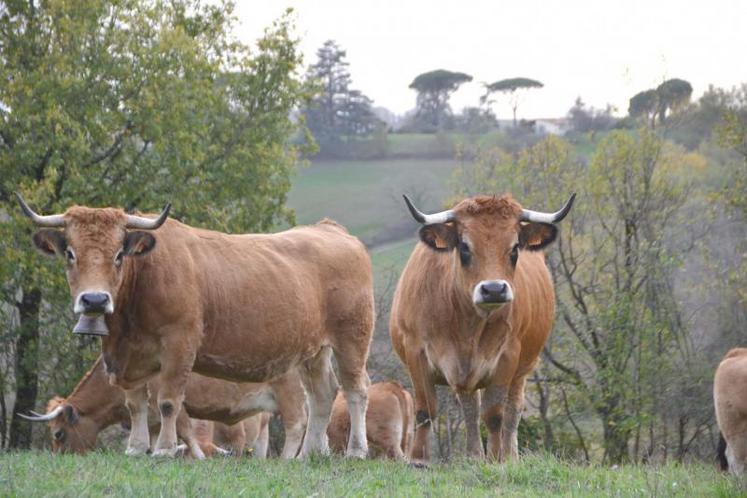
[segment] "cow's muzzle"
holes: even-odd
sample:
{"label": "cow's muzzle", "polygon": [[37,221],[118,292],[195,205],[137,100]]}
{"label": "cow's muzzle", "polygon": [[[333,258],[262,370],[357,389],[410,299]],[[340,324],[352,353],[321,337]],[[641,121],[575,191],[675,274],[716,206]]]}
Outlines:
{"label": "cow's muzzle", "polygon": [[513,300],[513,292],[510,284],[504,280],[483,280],[476,285],[473,292],[473,303],[482,309],[489,310],[497,308]]}
{"label": "cow's muzzle", "polygon": [[88,335],[105,336],[109,334],[108,328],[104,318],[104,314],[110,314],[114,312],[113,302],[110,293],[98,291],[86,291],[79,294],[75,302],[74,311],[81,314],[72,332],[78,335]]}

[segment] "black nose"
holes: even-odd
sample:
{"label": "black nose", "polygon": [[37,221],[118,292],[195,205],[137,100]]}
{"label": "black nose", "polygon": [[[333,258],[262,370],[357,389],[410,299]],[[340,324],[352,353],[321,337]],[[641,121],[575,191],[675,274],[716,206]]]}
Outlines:
{"label": "black nose", "polygon": [[108,294],[99,292],[93,292],[89,293],[81,294],[80,300],[86,312],[104,312],[109,301],[109,297]]}
{"label": "black nose", "polygon": [[492,281],[481,284],[480,288],[480,292],[485,303],[499,303],[505,301],[505,296],[507,288],[507,284],[505,282],[495,281]]}

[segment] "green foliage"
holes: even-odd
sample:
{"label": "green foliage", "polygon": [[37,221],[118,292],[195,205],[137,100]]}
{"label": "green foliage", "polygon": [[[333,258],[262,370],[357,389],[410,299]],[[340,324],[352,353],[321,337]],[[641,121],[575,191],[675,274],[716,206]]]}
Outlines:
{"label": "green foliage", "polygon": [[541,88],[544,86],[541,82],[529,78],[517,77],[497,81],[485,86],[488,93],[497,92],[501,92],[512,93],[520,89]]}
{"label": "green foliage", "polygon": [[464,73],[440,69],[419,74],[408,87],[417,92],[416,113],[412,122],[407,125],[408,130],[416,131],[435,132],[444,128],[451,114],[449,103],[450,96],[463,84],[472,80],[472,76]]}
{"label": "green foliage", "polygon": [[[381,122],[372,111],[372,100],[359,91],[350,88],[351,80],[347,67],[349,63],[345,60],[346,54],[334,41],[328,40],[317,52],[317,62],[310,66],[307,76],[309,83],[315,87],[317,92],[304,111],[307,125],[320,146],[320,154],[327,156],[357,156],[356,151],[348,150],[357,146],[356,138],[369,136],[381,129],[386,130]],[[350,142],[353,147],[347,147]]]}
{"label": "green foliage", "polygon": [[660,124],[664,124],[668,113],[677,111],[683,109],[689,102],[692,92],[692,87],[689,82],[681,79],[674,78],[665,81],[655,89],[651,89],[637,93],[630,99],[628,113],[633,118],[645,118],[649,126],[653,128],[655,126],[657,118]]}
{"label": "green foliage", "polygon": [[[16,2],[6,4],[0,20],[0,80],[0,165],[0,267],[3,302],[12,308],[34,289],[43,290],[42,334],[40,355],[47,352],[51,338],[65,350],[74,347],[65,317],[69,301],[61,268],[32,251],[30,223],[22,215],[11,193],[17,189],[41,213],[60,212],[73,204],[154,210],[171,200],[174,216],[188,223],[231,231],[268,230],[280,222],[294,223],[294,213],[284,206],[299,151],[287,141],[300,127],[290,120],[290,112],[306,99],[306,90],[298,76],[301,60],[289,12],[267,29],[253,49],[235,40],[232,2],[225,1],[207,5],[192,0],[162,1],[105,1],[65,2],[56,0],[42,3]],[[18,326],[6,320],[1,328],[14,331],[2,344],[9,355]],[[86,363],[73,354],[73,368],[64,384],[68,386]],[[43,381],[58,361],[66,361],[63,357],[39,365]],[[30,359],[42,356],[29,352]]]}
{"label": "green foliage", "polygon": [[485,85],[486,93],[481,98],[482,103],[490,105],[492,102],[490,99],[491,94],[498,92],[508,94],[513,113],[513,124],[515,129],[517,122],[517,110],[520,99],[520,94],[519,90],[526,90],[534,88],[541,88],[545,85],[539,81],[522,77],[515,77],[501,80]]}

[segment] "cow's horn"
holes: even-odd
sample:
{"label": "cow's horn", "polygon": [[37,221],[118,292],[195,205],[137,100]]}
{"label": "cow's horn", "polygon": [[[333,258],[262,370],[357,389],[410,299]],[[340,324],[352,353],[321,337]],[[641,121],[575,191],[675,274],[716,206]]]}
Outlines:
{"label": "cow's horn", "polygon": [[14,192],[24,213],[28,217],[32,219],[37,226],[46,227],[51,227],[55,228],[64,227],[65,223],[64,219],[64,215],[60,214],[43,216],[36,213],[30,208],[21,195],[17,192]]}
{"label": "cow's horn", "polygon": [[64,407],[63,405],[59,405],[48,413],[43,415],[38,413],[34,411],[30,411],[31,415],[26,415],[21,413],[17,413],[20,417],[30,421],[36,422],[40,422],[49,421],[54,419],[63,411]]}
{"label": "cow's horn", "polygon": [[131,215],[127,215],[127,221],[126,228],[133,229],[141,229],[150,230],[159,228],[167,219],[171,207],[171,203],[167,203],[158,217],[154,219]]}
{"label": "cow's horn", "polygon": [[571,209],[576,196],[574,192],[569,199],[561,209],[554,213],[547,213],[523,209],[520,220],[527,222],[533,222],[553,224],[559,222],[564,219]]}
{"label": "cow's horn", "polygon": [[423,213],[416,208],[410,200],[407,195],[402,195],[405,201],[407,206],[415,220],[422,224],[426,225],[451,222],[455,220],[456,216],[453,210],[449,210],[431,214],[427,214]]}

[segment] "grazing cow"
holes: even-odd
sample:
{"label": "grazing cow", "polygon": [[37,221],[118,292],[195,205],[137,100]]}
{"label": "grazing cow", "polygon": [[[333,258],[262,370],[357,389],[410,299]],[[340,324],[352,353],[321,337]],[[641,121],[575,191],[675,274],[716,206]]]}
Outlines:
{"label": "grazing cow", "polygon": [[542,251],[557,235],[556,223],[563,219],[571,208],[574,195],[558,213],[547,214],[524,209],[508,195],[498,197],[481,196],[462,200],[451,210],[429,215],[419,212],[405,195],[405,200],[414,218],[421,224],[420,239],[403,271],[394,296],[390,324],[390,333],[395,350],[408,369],[415,390],[416,432],[412,455],[414,461],[428,461],[430,457],[430,425],[437,412],[436,384],[450,386],[456,393],[463,410],[467,432],[467,450],[471,456],[483,456],[483,449],[479,432],[480,402],[479,389],[485,389],[482,399],[482,418],[489,431],[489,457],[503,461],[517,456],[517,428],[524,396],[525,379],[534,366],[552,327],[554,312],[554,290]]}
{"label": "grazing cow", "polygon": [[[392,459],[402,460],[409,456],[413,436],[414,406],[410,393],[399,384],[395,382],[379,382],[371,385],[368,391],[368,406],[366,416],[366,423],[369,451],[372,456],[385,456]],[[350,422],[344,397],[339,392],[333,405],[332,414],[327,432],[331,449],[335,452],[343,453],[350,429]]]}
{"label": "grazing cow", "polygon": [[160,373],[160,387],[157,398],[162,423],[154,454],[170,456],[176,453],[176,420],[190,372],[237,382],[266,382],[298,367],[309,398],[309,423],[301,453],[329,452],[326,431],[335,391],[328,374],[334,352],[351,416],[352,428],[346,455],[364,458],[367,452],[365,433],[366,390],[370,382],[365,368],[374,324],[373,280],[370,259],[363,244],[340,225],[328,220],[274,234],[231,235],[191,227],[168,218],[168,205],[156,219],[127,214],[121,209],[73,206],[63,214],[39,216],[18,196],[25,214],[43,228],[34,235],[34,243],[43,253],[64,259],[75,312],[82,313],[76,331],[102,335],[103,360],[112,382],[126,390],[126,403],[133,420],[127,454],[145,454],[150,446],[147,419],[147,381]]}
{"label": "grazing cow", "polygon": [[[192,456],[199,459],[205,454],[209,456],[218,451],[213,444],[213,424],[193,426],[190,417],[218,422],[215,431],[216,438],[221,444],[226,444],[240,456],[247,445],[252,444],[261,429],[261,412],[276,412],[281,415],[286,435],[281,458],[293,458],[301,446],[306,426],[305,395],[298,372],[293,370],[269,383],[235,383],[193,374],[189,376],[183,408],[177,417],[177,434],[186,444]],[[100,356],[66,399],[55,397],[48,403],[46,415],[21,416],[33,421],[48,421],[53,438],[52,447],[55,452],[84,453],[94,448],[100,431],[116,422],[131,427],[130,415],[125,405],[124,391],[110,384]],[[157,378],[149,381],[148,390],[157,393],[160,387]],[[151,430],[159,430],[158,417],[149,426]],[[151,398],[151,410],[156,414],[158,408]]]}
{"label": "grazing cow", "polygon": [[726,443],[724,450],[727,465],[722,467],[727,467],[732,474],[743,476],[747,467],[747,348],[734,348],[728,352],[717,368],[714,380],[714,402],[717,421],[720,430]]}

